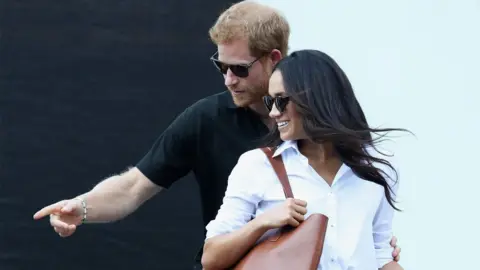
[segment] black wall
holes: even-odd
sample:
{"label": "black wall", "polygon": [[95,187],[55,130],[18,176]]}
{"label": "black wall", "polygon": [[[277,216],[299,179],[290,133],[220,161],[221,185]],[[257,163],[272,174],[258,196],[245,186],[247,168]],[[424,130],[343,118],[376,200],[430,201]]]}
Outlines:
{"label": "black wall", "polygon": [[224,90],[221,77],[207,59],[216,50],[208,38],[208,29],[221,11],[235,1],[218,0],[104,1],[83,0],[79,1],[22,1],[0,0],[0,253],[0,270],[15,269],[58,269],[67,270],[82,269],[190,269],[196,251],[203,240],[200,207],[196,184],[192,176],[188,176],[168,191],[156,197],[127,219],[113,224],[84,225],[71,237],[62,239],[52,230],[47,219],[35,222],[32,218],[33,213],[43,206],[87,191],[102,179],[135,164],[149,148],[155,139],[184,108],[203,96]]}

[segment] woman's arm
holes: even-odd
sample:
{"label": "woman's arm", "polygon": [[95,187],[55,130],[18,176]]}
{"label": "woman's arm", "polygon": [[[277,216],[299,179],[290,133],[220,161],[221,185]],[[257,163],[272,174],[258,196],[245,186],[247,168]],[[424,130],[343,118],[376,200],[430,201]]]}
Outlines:
{"label": "woman's arm", "polygon": [[258,239],[270,229],[279,228],[288,225],[295,227],[302,222],[307,211],[305,201],[289,198],[282,203],[266,211],[251,221],[259,202],[263,200],[265,188],[271,180],[276,180],[274,171],[264,162],[268,162],[262,152],[257,152],[248,152],[241,156],[237,164],[230,175],[226,193],[221,207],[217,214],[216,218],[207,225],[207,234],[202,257],[202,266],[206,270],[226,269],[237,263],[240,258],[255,245]]}
{"label": "woman's arm", "polygon": [[228,268],[237,262],[256,242],[264,233],[270,229],[279,228],[289,225],[296,228],[304,219],[304,216],[307,212],[305,201],[297,199],[289,198],[282,203],[269,209],[248,223],[240,229],[233,232],[217,236],[207,240],[204,246],[204,251],[202,259],[203,268],[208,270]]}
{"label": "woman's arm", "polygon": [[397,262],[393,261],[389,263],[388,263],[378,270],[404,270]]}
{"label": "woman's arm", "polygon": [[202,265],[205,270],[210,270],[225,269],[236,263],[256,242],[268,229],[265,225],[263,225],[259,219],[254,219],[240,229],[233,232],[222,235],[216,236],[205,241],[202,259]]}
{"label": "woman's arm", "polygon": [[[394,261],[392,254],[394,249],[390,244],[393,234],[393,223],[394,209],[388,202],[384,193],[377,209],[373,222],[373,236],[376,255],[378,269],[402,269],[398,263]],[[384,175],[391,188],[392,200],[396,199],[399,185],[398,181],[391,180],[395,179],[393,171],[391,169],[382,166],[385,173]]]}
{"label": "woman's arm", "polygon": [[227,189],[221,206],[215,218],[206,226],[207,232],[206,239],[203,250],[202,265],[205,270],[224,269],[236,263],[247,250],[252,247],[255,243],[267,230],[257,219],[252,220],[259,202],[263,199],[265,181],[268,181],[269,176],[263,173],[266,159],[262,151],[250,151],[241,155],[236,165],[229,176]]}

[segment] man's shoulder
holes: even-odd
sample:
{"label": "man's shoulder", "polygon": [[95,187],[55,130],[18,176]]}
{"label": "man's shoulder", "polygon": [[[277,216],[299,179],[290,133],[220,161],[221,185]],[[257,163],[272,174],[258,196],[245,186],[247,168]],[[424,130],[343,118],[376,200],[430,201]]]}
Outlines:
{"label": "man's shoulder", "polygon": [[206,110],[213,110],[227,108],[235,108],[232,98],[229,92],[227,91],[223,91],[218,93],[212,94],[206,97],[202,98],[191,105],[190,107],[193,107]]}
{"label": "man's shoulder", "polygon": [[222,92],[216,93],[200,99],[195,102],[186,108],[186,112],[195,114],[198,117],[214,117],[227,110],[236,109],[235,105],[230,94],[227,90]]}

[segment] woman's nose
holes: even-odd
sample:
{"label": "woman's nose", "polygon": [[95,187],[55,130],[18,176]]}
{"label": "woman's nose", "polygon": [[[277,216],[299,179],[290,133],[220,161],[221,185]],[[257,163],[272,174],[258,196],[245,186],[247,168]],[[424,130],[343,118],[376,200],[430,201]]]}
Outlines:
{"label": "woman's nose", "polygon": [[279,110],[277,108],[275,104],[274,103],[270,112],[269,111],[269,116],[272,118],[276,118],[280,116],[281,114]]}

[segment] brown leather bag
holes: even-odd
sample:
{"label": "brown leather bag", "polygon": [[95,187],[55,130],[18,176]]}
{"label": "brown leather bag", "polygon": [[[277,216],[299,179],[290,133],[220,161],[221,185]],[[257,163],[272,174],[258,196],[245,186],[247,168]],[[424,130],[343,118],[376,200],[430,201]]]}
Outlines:
{"label": "brown leather bag", "polygon": [[[270,269],[281,270],[312,270],[317,269],[323,249],[328,220],[326,216],[322,214],[312,214],[296,228],[288,227],[282,228],[279,233],[271,236],[252,248],[232,269],[237,270],[266,270]],[[268,148],[261,148],[267,156],[283,187],[286,198],[294,198],[284,165],[281,156],[273,158],[273,151]]]}

